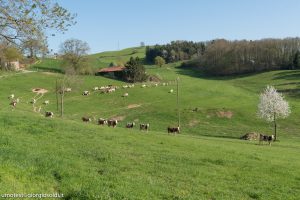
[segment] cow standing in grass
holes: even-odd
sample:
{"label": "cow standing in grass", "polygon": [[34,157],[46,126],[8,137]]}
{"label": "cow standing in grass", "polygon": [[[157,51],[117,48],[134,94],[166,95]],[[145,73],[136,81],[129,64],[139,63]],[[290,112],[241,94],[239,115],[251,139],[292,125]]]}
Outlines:
{"label": "cow standing in grass", "polygon": [[111,125],[114,129],[118,123],[118,121],[116,120],[110,119],[112,120],[108,120],[108,126],[111,127]]}
{"label": "cow standing in grass", "polygon": [[180,127],[179,126],[177,127],[169,127],[167,128],[168,134],[171,133],[175,133],[173,134],[180,133]]}
{"label": "cow standing in grass", "polygon": [[46,111],[45,113],[45,117],[48,117],[53,118],[54,114],[54,113],[50,111]]}
{"label": "cow standing in grass", "polygon": [[132,123],[128,123],[126,124],[126,128],[132,128],[136,125],[135,124],[133,121]]}
{"label": "cow standing in grass", "polygon": [[150,129],[150,124],[149,123],[147,124],[140,124],[140,130],[146,130],[148,133],[149,127]]}
{"label": "cow standing in grass", "polygon": [[99,118],[98,121],[98,125],[104,125],[108,124],[108,121],[102,118]]}
{"label": "cow standing in grass", "polygon": [[268,143],[271,147],[271,141],[272,143],[275,139],[275,136],[273,135],[269,136],[267,135],[259,134],[259,144],[263,144],[263,142],[268,142]]}
{"label": "cow standing in grass", "polygon": [[91,122],[92,121],[90,117],[82,117],[82,121],[85,122]]}

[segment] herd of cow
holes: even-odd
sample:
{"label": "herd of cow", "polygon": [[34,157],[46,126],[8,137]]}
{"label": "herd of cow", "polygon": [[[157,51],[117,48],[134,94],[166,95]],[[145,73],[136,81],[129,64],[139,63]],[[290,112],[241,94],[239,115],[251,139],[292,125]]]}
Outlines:
{"label": "herd of cow", "polygon": [[[97,122],[98,125],[108,125],[108,127],[112,127],[115,128],[117,126],[118,122],[119,121],[115,119],[111,119],[107,120],[102,118],[99,118]],[[180,128],[179,126],[177,127],[168,127],[167,129],[168,133],[172,133],[177,134],[175,133],[180,133]],[[139,128],[141,131],[144,130],[148,132],[150,127],[150,124],[148,123],[144,124],[140,124]],[[125,127],[128,128],[134,128],[135,126],[135,122],[128,122]],[[82,117],[82,121],[85,122],[91,122],[92,120],[92,118],[88,117]]]}

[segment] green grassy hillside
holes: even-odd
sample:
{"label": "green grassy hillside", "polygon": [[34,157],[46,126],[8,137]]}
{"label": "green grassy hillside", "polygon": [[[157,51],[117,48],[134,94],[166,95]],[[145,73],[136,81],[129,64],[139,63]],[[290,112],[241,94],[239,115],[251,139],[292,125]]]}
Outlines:
{"label": "green grassy hillside", "polygon": [[135,130],[94,126],[73,121],[56,119],[46,119],[27,112],[13,111],[15,112],[1,112],[0,159],[0,193],[63,193],[66,199],[193,199],[298,199],[300,192],[299,160],[298,153],[300,149],[299,140],[286,139],[271,146],[260,146],[253,142],[209,137],[192,137],[187,135],[169,136],[160,132],[141,133]]}
{"label": "green grassy hillside", "polygon": [[[0,173],[0,193],[47,193],[56,192],[63,193],[66,199],[298,199],[300,195],[299,158],[298,153],[300,149],[299,99],[300,71],[275,71],[245,76],[225,77],[205,77],[198,71],[179,69],[180,62],[160,67],[146,65],[147,73],[160,77],[161,83],[157,88],[151,83],[144,83],[150,87],[142,88],[140,83],[129,89],[120,89],[113,93],[105,95],[91,89],[96,86],[113,85],[122,86],[128,83],[99,76],[79,76],[80,87],[65,95],[65,114],[62,120],[56,109],[54,88],[56,79],[63,74],[39,71],[28,73],[5,73],[0,79]],[[278,121],[279,141],[271,145],[257,145],[258,142],[240,141],[239,137],[247,132],[254,131],[272,134],[273,126],[256,117],[259,94],[267,85],[273,85],[285,95],[291,107],[292,113],[289,118]],[[179,77],[179,95],[182,134],[168,137],[166,129],[169,125],[177,125],[176,85],[174,80]],[[96,61],[101,55],[103,63],[109,63],[115,60],[118,54],[129,60],[129,49],[117,53],[113,52],[93,55]],[[37,100],[36,107],[41,106],[41,113],[34,112],[30,100],[35,97],[32,88],[43,88],[49,91]],[[120,118],[117,128],[111,128],[98,126],[95,119],[100,118]],[[150,123],[150,133],[140,132],[136,126],[132,131],[125,128],[126,122]],[[59,72],[60,64],[53,60],[46,60],[38,64],[39,68]],[[8,97],[11,93],[21,99],[15,110],[10,107]],[[43,115],[45,111],[54,111],[54,119],[46,119]],[[87,124],[81,121],[82,116],[91,116],[94,120]],[[90,90],[91,96],[81,96],[83,90]],[[51,100],[48,106],[43,105],[44,100]],[[127,91],[129,95],[126,99],[121,96]],[[170,83],[164,87],[162,83]],[[169,93],[172,88],[175,92]]]}
{"label": "green grassy hillside", "polygon": [[[145,57],[145,47],[136,47],[132,48],[129,48],[118,51],[110,51],[93,54],[87,56],[89,65],[94,69],[98,69],[108,67],[111,62],[113,62],[116,64],[125,64],[130,58],[131,57],[138,57],[142,59]],[[45,71],[52,72],[58,72],[58,73],[62,72],[63,67],[62,66],[62,62],[60,59],[46,58],[47,59],[43,59],[30,67],[31,70]]]}
{"label": "green grassy hillside", "polygon": [[[239,77],[223,79],[208,79],[202,76],[195,71],[185,71],[169,65],[162,69],[155,67],[148,67],[148,73],[155,74],[162,78],[162,82],[170,82],[170,85],[154,87],[141,88],[141,84],[136,84],[135,88],[127,89],[119,89],[114,93],[108,94],[92,91],[93,86],[102,86],[110,84],[121,86],[126,83],[115,80],[102,77],[90,76],[82,76],[80,87],[65,96],[65,118],[79,122],[83,116],[90,116],[94,118],[102,117],[107,118],[117,117],[121,119],[120,127],[124,127],[126,123],[132,121],[151,124],[151,130],[165,132],[167,126],[177,124],[176,92],[168,93],[171,89],[175,90],[176,86],[174,80],[178,75],[180,79],[180,103],[181,125],[184,134],[202,135],[237,138],[243,134],[250,131],[258,131],[272,134],[272,124],[269,124],[257,118],[256,114],[260,91],[268,84],[272,85],[285,92],[287,99],[291,105],[292,113],[290,117],[279,121],[279,136],[298,136],[299,128],[297,115],[299,111],[298,90],[300,71],[277,71],[258,74],[245,77]],[[60,74],[44,72],[34,72],[32,73],[12,75],[2,79],[0,98],[5,99],[5,101],[0,102],[2,109],[9,110],[7,96],[12,93],[21,98],[21,102],[16,109],[27,111],[32,111],[32,105],[27,103],[36,95],[30,91],[34,88],[44,88],[50,91],[37,101],[37,107],[41,106],[43,111],[48,110],[53,111],[57,117],[54,88],[55,88],[55,81]],[[81,96],[83,90],[89,90],[93,93],[89,96]],[[50,100],[50,105],[46,106],[43,105],[44,100]],[[122,95],[128,91],[129,97],[123,99]],[[192,111],[197,108],[197,112]]]}

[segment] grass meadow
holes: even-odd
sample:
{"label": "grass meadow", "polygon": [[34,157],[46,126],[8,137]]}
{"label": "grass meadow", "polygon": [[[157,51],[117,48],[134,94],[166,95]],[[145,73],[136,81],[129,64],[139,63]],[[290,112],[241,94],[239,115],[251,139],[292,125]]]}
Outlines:
{"label": "grass meadow", "polygon": [[[156,87],[150,83],[145,83],[150,86],[142,89],[140,84],[135,84],[134,88],[118,90],[114,93],[104,95],[91,89],[96,86],[113,85],[123,86],[127,83],[99,76],[81,76],[79,87],[65,96],[65,115],[61,119],[56,109],[55,81],[62,76],[59,72],[61,68],[59,62],[48,59],[34,66],[38,71],[27,73],[10,73],[0,78],[0,193],[49,193],[56,192],[64,194],[64,199],[222,199],[300,199],[300,193],[300,125],[299,121],[300,103],[300,71],[276,71],[232,77],[207,77],[195,70],[187,70],[179,68],[180,63],[168,64],[161,68],[151,65],[146,65],[147,73],[155,75],[170,85]],[[273,128],[271,124],[257,118],[257,106],[260,93],[268,85],[273,85],[284,94],[291,107],[292,113],[289,118],[278,121],[278,130],[279,142],[270,145],[258,145],[257,140],[252,142],[239,140],[240,136],[248,132],[254,131],[272,134]],[[129,58],[132,48],[118,52],[109,52],[92,55],[93,63],[98,67],[104,67],[112,61],[121,58],[125,60]],[[174,81],[179,76],[179,99],[182,133],[176,136],[168,135],[166,128],[177,124],[177,115],[176,92],[168,93],[172,89],[176,91],[176,85]],[[84,123],[80,120],[82,116],[109,118],[117,117],[121,120],[116,129],[98,125],[94,119],[91,123]],[[34,97],[33,88],[44,88],[49,91],[37,101],[37,106],[41,106],[41,113],[34,112],[30,100]],[[139,131],[137,127],[129,130],[125,128],[126,122],[150,123],[149,133]],[[21,99],[15,110],[11,108],[7,98],[11,93]],[[48,119],[42,115],[46,111],[54,111],[54,119]],[[91,96],[81,96],[82,90],[91,90]],[[43,100],[50,100],[50,105],[43,105]],[[129,95],[126,99],[122,95],[127,91]],[[140,48],[137,53],[143,55]]]}

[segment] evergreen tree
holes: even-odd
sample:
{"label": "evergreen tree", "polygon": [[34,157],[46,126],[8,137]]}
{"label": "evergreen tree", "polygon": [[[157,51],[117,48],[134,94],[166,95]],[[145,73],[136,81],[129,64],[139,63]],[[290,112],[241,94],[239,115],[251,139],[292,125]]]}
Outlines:
{"label": "evergreen tree", "polygon": [[134,58],[132,56],[128,62],[127,62],[125,66],[126,68],[125,73],[125,77],[127,81],[136,82],[141,82],[146,80],[147,78],[147,76],[145,72],[145,68],[141,63],[139,58],[138,57]]}

